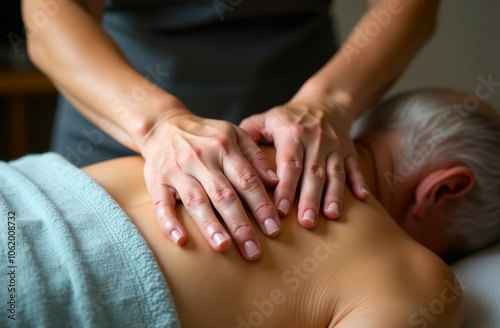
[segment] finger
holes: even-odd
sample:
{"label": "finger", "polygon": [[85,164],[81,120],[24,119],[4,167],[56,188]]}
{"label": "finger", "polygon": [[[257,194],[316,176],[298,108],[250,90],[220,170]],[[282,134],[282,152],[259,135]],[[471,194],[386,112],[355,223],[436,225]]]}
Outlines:
{"label": "finger", "polygon": [[155,216],[164,234],[173,242],[178,245],[185,243],[187,234],[184,228],[177,218],[175,210],[176,202],[173,190],[168,186],[160,183],[154,188],[152,193]]}
{"label": "finger", "polygon": [[366,181],[363,175],[358,161],[356,157],[351,155],[346,158],[346,166],[347,180],[354,194],[357,198],[361,200],[365,200],[369,198],[369,192]]}
{"label": "finger", "polygon": [[322,196],[326,178],[325,168],[326,156],[322,156],[318,154],[317,148],[312,145],[306,152],[304,168],[302,175],[301,187],[298,211],[299,222],[303,227],[312,228],[316,225],[317,217],[320,209]]}
{"label": "finger", "polygon": [[[201,175],[198,179],[205,190],[214,207],[222,218],[242,255],[248,260],[254,260],[261,256],[261,249],[257,234],[253,226],[250,222],[242,205],[238,195],[221,171],[219,174],[207,174]],[[257,175],[254,179],[258,180]]]}
{"label": "finger", "polygon": [[237,129],[238,144],[242,155],[245,157],[255,170],[260,178],[266,185],[270,187],[274,187],[278,182],[278,176],[272,168],[270,163],[262,151],[253,140],[249,138],[245,131]]}
{"label": "finger", "polygon": [[327,174],[327,182],[324,199],[323,211],[326,217],[332,219],[336,219],[340,217],[342,208],[344,191],[346,179],[345,165],[343,157],[338,152],[334,152],[329,155],[327,159],[327,166],[326,170]]}
{"label": "finger", "polygon": [[[262,183],[257,174],[249,163],[243,158],[238,161],[237,159],[224,161],[223,171],[231,184],[245,201],[251,210],[263,233],[269,236],[274,236],[279,233],[280,227],[279,217],[276,208],[270,199]],[[231,156],[235,157],[238,155],[234,154]]]}
{"label": "finger", "polygon": [[288,214],[295,196],[297,185],[302,172],[304,151],[300,138],[294,134],[288,134],[279,138],[275,138],[277,174],[279,178],[278,184],[275,190],[275,203],[280,214],[284,215]]}
{"label": "finger", "polygon": [[240,124],[239,127],[245,131],[254,142],[254,143],[258,143],[262,137],[261,133],[263,130],[265,126],[265,120],[263,115],[257,114],[244,119]]}
{"label": "finger", "polygon": [[178,193],[185,207],[207,241],[214,250],[219,251],[223,251],[229,248],[231,241],[230,237],[221,224],[212,209],[210,201],[200,183],[195,178],[185,176],[176,181],[178,185],[183,186],[182,188],[177,188]]}

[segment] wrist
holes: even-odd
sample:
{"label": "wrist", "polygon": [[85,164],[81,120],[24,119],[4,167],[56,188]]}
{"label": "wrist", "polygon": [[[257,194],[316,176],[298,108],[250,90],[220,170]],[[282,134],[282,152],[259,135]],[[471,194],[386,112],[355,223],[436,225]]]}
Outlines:
{"label": "wrist", "polygon": [[342,114],[347,123],[351,124],[356,119],[359,107],[354,96],[351,93],[344,89],[337,87],[332,83],[325,82],[313,77],[305,82],[293,98],[292,101],[321,100],[326,103],[328,109],[332,111],[336,111],[336,115]]}
{"label": "wrist", "polygon": [[169,118],[182,114],[191,113],[179,99],[169,94],[167,94],[160,97],[153,98],[142,106],[135,112],[138,114],[131,118],[129,122],[129,133],[137,146],[138,151],[144,156],[147,146],[147,142],[154,133],[156,127]]}

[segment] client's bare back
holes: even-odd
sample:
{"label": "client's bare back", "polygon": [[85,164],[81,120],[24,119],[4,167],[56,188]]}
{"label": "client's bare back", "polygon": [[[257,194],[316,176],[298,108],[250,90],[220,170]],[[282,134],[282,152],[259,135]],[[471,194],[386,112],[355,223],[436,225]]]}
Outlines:
{"label": "client's bare back", "polygon": [[[409,238],[393,221],[373,197],[365,203],[355,200],[347,189],[342,218],[335,222],[320,216],[316,229],[308,230],[298,225],[296,218],[296,205],[290,215],[282,220],[282,230],[278,237],[270,238],[259,234],[264,254],[257,262],[247,262],[234,247],[223,253],[217,253],[211,249],[183,207],[179,206],[178,213],[190,236],[186,244],[181,247],[175,245],[163,235],[154,216],[151,201],[143,181],[143,162],[141,158],[122,158],[83,169],[105,188],[130,217],[152,249],[169,284],[183,327],[385,327],[459,327],[462,321],[461,293],[453,275],[441,260]],[[266,149],[267,155],[272,155],[273,149]]]}

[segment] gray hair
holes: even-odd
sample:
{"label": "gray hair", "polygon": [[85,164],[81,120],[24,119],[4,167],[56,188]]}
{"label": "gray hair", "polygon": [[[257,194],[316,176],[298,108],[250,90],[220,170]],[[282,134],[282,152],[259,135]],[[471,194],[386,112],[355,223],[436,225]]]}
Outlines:
{"label": "gray hair", "polygon": [[407,164],[407,169],[415,171],[429,163],[454,161],[470,168],[474,175],[476,182],[471,190],[465,195],[454,200],[449,212],[450,224],[447,233],[461,238],[463,247],[458,251],[466,253],[485,247],[500,238],[500,120],[497,112],[484,102],[480,101],[474,96],[447,90],[423,90],[401,94],[383,102],[367,116],[363,130],[392,130],[401,132],[405,139],[405,152],[403,156]]}

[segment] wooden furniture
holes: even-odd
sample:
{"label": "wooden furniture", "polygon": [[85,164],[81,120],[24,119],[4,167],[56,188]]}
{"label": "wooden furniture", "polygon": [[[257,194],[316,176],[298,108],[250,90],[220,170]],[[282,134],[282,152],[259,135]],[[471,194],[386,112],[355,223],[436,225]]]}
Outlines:
{"label": "wooden furniture", "polygon": [[28,133],[27,114],[28,110],[27,105],[28,99],[34,96],[55,96],[57,92],[51,82],[41,73],[35,69],[19,70],[0,68],[0,98],[7,100],[7,115],[8,119],[7,126],[8,131],[9,157],[14,158],[20,157],[28,152]]}

